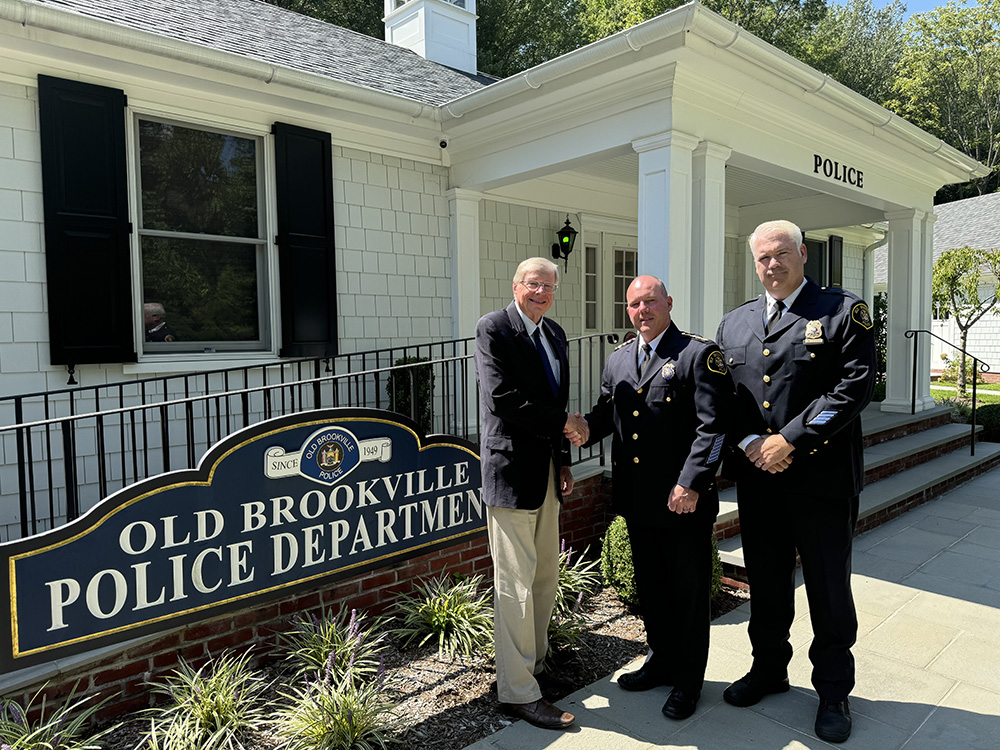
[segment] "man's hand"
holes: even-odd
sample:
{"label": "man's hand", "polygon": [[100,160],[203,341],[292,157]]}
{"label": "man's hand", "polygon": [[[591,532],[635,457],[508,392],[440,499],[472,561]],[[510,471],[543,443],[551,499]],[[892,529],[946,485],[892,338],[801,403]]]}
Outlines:
{"label": "man's hand", "polygon": [[562,496],[567,496],[572,493],[574,485],[574,480],[571,468],[566,466],[565,466],[560,469],[560,488]]}
{"label": "man's hand", "polygon": [[572,414],[568,414],[566,423],[564,427],[563,431],[566,436],[573,445],[578,447],[584,444],[589,439],[589,425],[579,412]]}
{"label": "man's hand", "polygon": [[670,494],[668,502],[668,508],[672,511],[679,514],[690,513],[694,513],[699,496],[699,493],[695,490],[678,485],[674,485]]}
{"label": "man's hand", "polygon": [[794,446],[786,441],[782,435],[778,433],[769,435],[765,437],[759,437],[748,444],[745,452],[748,459],[753,462],[755,466],[770,473],[778,473],[788,468],[792,460],[791,454],[794,450]]}

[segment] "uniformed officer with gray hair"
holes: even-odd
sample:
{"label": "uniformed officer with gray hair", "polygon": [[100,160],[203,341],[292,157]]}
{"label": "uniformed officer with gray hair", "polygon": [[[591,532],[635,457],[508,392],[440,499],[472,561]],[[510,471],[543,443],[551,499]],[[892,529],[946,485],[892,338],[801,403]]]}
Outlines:
{"label": "uniformed officer with gray hair", "polygon": [[618,685],[625,690],[645,690],[664,685],[674,686],[661,710],[669,719],[684,720],[694,713],[701,694],[709,651],[712,532],[719,506],[716,478],[732,406],[733,388],[721,352],[713,342],[679,330],[671,319],[672,300],[661,279],[641,275],[630,284],[626,293],[628,315],[640,335],[612,352],[603,370],[600,399],[588,416],[591,443],[612,434],[612,487],[614,510],[627,521],[642,618],[651,655],[639,669],[619,676]]}
{"label": "uniformed officer with gray hair", "polygon": [[800,229],[786,220],[761,223],[749,239],[754,265],[766,293],[724,315],[716,336],[736,385],[737,403],[724,475],[736,481],[744,556],[751,590],[750,638],[754,655],[751,671],[724,691],[724,699],[734,706],[752,706],[766,695],[788,691],[787,666],[793,653],[788,634],[793,620],[796,554],[800,557],[814,636],[809,655],[813,665],[812,683],[820,699],[814,732],[826,742],[842,742],[850,736],[851,720],[848,699],[856,678],[851,649],[856,639],[857,620],[850,583],[852,543],[864,470],[860,413],[871,400],[876,372],[873,323],[865,301],[839,288],[821,288],[803,275],[807,254]]}

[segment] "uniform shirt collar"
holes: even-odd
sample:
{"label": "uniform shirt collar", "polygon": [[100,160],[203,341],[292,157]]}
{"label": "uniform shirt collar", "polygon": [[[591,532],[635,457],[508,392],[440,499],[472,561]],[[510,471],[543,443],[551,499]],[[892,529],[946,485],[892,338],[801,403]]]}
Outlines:
{"label": "uniform shirt collar", "polygon": [[[648,342],[651,348],[651,351],[655,351],[663,337],[666,333],[669,328],[669,326],[652,340]],[[638,346],[641,350],[641,348],[645,342],[640,333],[637,337],[638,342]]]}
{"label": "uniform shirt collar", "polygon": [[533,336],[535,329],[541,327],[542,320],[544,320],[544,317],[540,319],[538,324],[531,320],[521,309],[515,299],[515,307],[525,326],[527,334],[529,337]]}
{"label": "uniform shirt collar", "polygon": [[[806,284],[807,281],[804,277],[799,286],[783,300],[786,310],[792,306]],[[770,310],[773,306],[776,300],[769,292],[765,290],[765,294],[767,301],[767,309]]]}

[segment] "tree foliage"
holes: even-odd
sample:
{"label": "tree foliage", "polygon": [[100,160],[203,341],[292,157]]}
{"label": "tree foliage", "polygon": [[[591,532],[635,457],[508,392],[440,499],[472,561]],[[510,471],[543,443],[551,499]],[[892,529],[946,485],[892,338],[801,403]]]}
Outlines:
{"label": "tree foliage", "polygon": [[895,96],[889,106],[910,121],[991,168],[992,174],[949,197],[955,198],[995,191],[1000,185],[1000,44],[1000,0],[979,0],[976,5],[965,7],[952,0],[946,5],[911,17],[906,27],[907,41],[894,84]]}
{"label": "tree foliage", "polygon": [[905,6],[901,0],[894,0],[883,8],[876,8],[872,0],[848,0],[847,5],[832,5],[802,49],[802,60],[874,102],[884,105],[892,96],[895,67],[902,57],[905,39],[903,21]]}
{"label": "tree foliage", "polygon": [[263,0],[267,3],[330,23],[379,39],[384,39],[383,3],[378,0]]}
{"label": "tree foliage", "polygon": [[[932,286],[933,301],[939,312],[953,316],[960,333],[960,349],[967,349],[968,333],[972,326],[992,310],[996,314],[998,295],[1000,291],[1000,250],[976,249],[967,246],[948,250],[938,258],[933,267]],[[964,394],[966,385],[965,369],[965,358],[962,354],[957,384],[958,394]]]}
{"label": "tree foliage", "polygon": [[477,28],[478,67],[483,72],[502,78],[512,75],[571,51],[582,44],[578,22],[580,0],[478,0],[476,10],[478,15]]}

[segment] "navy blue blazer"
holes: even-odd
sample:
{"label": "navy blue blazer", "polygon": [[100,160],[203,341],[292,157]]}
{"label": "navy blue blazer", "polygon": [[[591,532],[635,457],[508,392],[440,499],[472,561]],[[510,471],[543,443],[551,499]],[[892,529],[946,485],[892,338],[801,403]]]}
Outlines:
{"label": "navy blue blazer", "polygon": [[491,506],[532,510],[542,506],[546,495],[550,461],[555,463],[557,494],[559,490],[559,469],[569,464],[569,443],[562,433],[566,421],[569,390],[569,366],[565,331],[557,324],[543,316],[541,327],[559,361],[561,371],[559,393],[553,395],[539,352],[528,335],[515,303],[511,302],[505,310],[492,312],[482,317],[476,327],[475,369],[480,391],[481,429],[481,458],[484,503]]}

